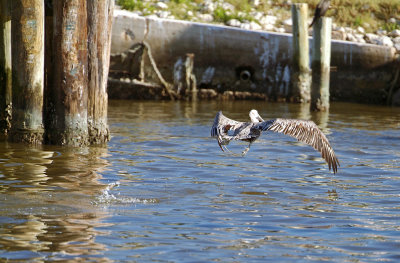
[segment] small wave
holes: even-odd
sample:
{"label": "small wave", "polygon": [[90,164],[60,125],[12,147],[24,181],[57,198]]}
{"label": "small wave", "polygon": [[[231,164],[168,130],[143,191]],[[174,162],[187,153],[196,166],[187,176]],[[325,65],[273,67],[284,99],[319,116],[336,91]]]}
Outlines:
{"label": "small wave", "polygon": [[111,191],[114,187],[118,187],[120,186],[120,182],[114,182],[116,183],[111,183],[107,185],[107,186],[96,199],[94,202],[95,205],[110,204],[129,204],[140,203],[144,204],[153,203],[158,203],[159,201],[158,199],[152,198],[147,198],[125,197],[118,195],[120,194],[114,195]]}

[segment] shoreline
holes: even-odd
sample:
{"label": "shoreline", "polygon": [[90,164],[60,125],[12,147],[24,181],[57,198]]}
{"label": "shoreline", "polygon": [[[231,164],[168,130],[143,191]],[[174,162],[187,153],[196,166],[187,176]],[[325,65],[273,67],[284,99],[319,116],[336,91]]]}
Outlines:
{"label": "shoreline", "polygon": [[[189,4],[178,5],[187,10],[181,10],[182,13],[187,13],[184,20],[175,17],[170,9],[172,5],[171,1],[167,0],[156,1],[152,0],[144,0],[142,10],[129,11],[140,17],[168,19],[204,23],[214,25],[222,25],[249,30],[282,33],[292,33],[292,22],[290,12],[290,7],[291,1],[285,1],[282,7],[264,11],[260,11],[256,8],[262,4],[258,1],[252,0],[251,9],[246,12],[235,10],[235,6],[226,2],[206,0],[201,3],[192,3],[193,7],[189,7]],[[390,31],[379,28],[371,33],[369,23],[352,27],[337,25],[333,20],[332,31],[332,39],[337,40],[386,46],[394,48],[396,53],[400,55],[400,18],[390,17],[387,22],[393,28]],[[309,23],[311,23],[313,13],[313,9],[309,7]],[[221,22],[220,16],[224,16],[225,21]],[[312,29],[309,29],[309,35],[312,35]],[[190,10],[194,7],[198,12]],[[125,10],[118,6],[117,9]]]}
{"label": "shoreline", "polygon": [[[110,97],[139,98],[144,96],[143,92],[149,91],[152,95],[145,98],[169,99],[165,94],[165,86],[158,76],[148,58],[148,51],[144,52],[143,43],[146,42],[162,77],[172,91],[179,91],[181,87],[185,87],[183,95],[180,99],[190,99],[191,88],[185,86],[185,61],[190,53],[194,55],[193,74],[197,81],[197,94],[200,99],[260,99],[268,101],[291,101],[292,34],[273,33],[240,29],[231,27],[157,18],[141,17],[124,10],[117,10],[115,14],[115,23],[113,28],[110,76]],[[392,48],[383,46],[332,40],[332,50],[330,88],[332,101],[349,101],[365,103],[395,105],[400,105],[400,80],[397,76],[400,68],[397,56]],[[155,88],[150,88],[142,83],[152,84]]]}

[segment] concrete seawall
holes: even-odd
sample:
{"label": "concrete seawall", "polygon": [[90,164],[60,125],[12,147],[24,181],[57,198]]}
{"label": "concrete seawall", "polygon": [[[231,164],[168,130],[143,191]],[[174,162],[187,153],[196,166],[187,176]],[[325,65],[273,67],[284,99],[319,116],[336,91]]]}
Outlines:
{"label": "concrete seawall", "polygon": [[[174,68],[184,61],[187,53],[194,54],[194,71],[199,89],[214,89],[218,95],[232,91],[231,97],[235,98],[235,92],[250,92],[256,94],[261,94],[258,98],[276,100],[288,100],[290,96],[290,85],[292,50],[292,35],[257,31],[249,31],[235,28],[181,21],[143,18],[135,16],[128,12],[122,10],[115,12],[112,40],[111,76],[120,76],[128,78],[137,78],[140,70],[140,54],[128,54],[137,44],[146,41],[151,47],[151,52],[163,77],[170,83],[174,83]],[[394,49],[388,47],[340,41],[332,41],[332,51],[330,89],[332,100],[349,101],[382,104],[400,104],[400,94],[399,61]],[[146,67],[144,71],[147,79],[157,83],[157,78],[150,67],[150,63],[145,63]],[[122,93],[114,82],[109,82],[110,98]]]}

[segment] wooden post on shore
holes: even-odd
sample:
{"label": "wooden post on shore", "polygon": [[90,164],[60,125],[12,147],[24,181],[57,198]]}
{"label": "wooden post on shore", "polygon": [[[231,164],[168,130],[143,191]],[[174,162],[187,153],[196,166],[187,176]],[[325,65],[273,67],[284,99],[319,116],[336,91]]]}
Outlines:
{"label": "wooden post on shore", "polygon": [[11,1],[5,0],[0,0],[0,135],[7,135],[11,127],[12,105],[12,72],[11,65],[12,67],[11,56],[11,16],[10,12],[11,8],[10,5]]}
{"label": "wooden post on shore", "polygon": [[107,84],[109,68],[109,59],[111,44],[111,32],[114,4],[114,0],[88,0],[87,4],[88,20],[88,107],[88,124],[89,140],[91,144],[101,144],[109,141],[109,131],[107,123],[107,109],[108,103],[107,88]]}
{"label": "wooden post on shore", "polygon": [[53,26],[53,84],[49,83],[52,97],[47,98],[47,103],[52,106],[54,110],[47,116],[53,118],[46,129],[46,139],[48,143],[63,145],[79,146],[88,144],[87,105],[87,100],[88,94],[87,87],[88,61],[87,38],[87,11],[86,0],[57,0],[53,2],[54,25]]}
{"label": "wooden post on shore", "polygon": [[313,25],[313,31],[312,74],[312,89],[310,110],[325,111],[329,109],[329,91],[330,69],[331,47],[331,31],[332,19],[327,17],[322,17]]}
{"label": "wooden post on shore", "polygon": [[197,100],[197,92],[198,94],[197,87],[196,78],[193,72],[194,66],[194,59],[195,55],[192,53],[187,53],[186,55],[185,68],[185,77],[186,91],[192,100]]}
{"label": "wooden post on shore", "polygon": [[309,66],[309,51],[308,28],[307,20],[308,16],[308,5],[302,3],[292,5],[293,36],[292,40],[293,42],[293,58],[292,83],[292,91],[291,100],[297,102],[310,102],[310,96],[311,74]]}
{"label": "wooden post on shore", "polygon": [[12,14],[12,79],[12,118],[10,136],[11,140],[17,142],[23,142],[31,144],[38,144],[42,143],[43,135],[42,110],[43,102],[44,69],[44,4],[43,0],[11,0]]}

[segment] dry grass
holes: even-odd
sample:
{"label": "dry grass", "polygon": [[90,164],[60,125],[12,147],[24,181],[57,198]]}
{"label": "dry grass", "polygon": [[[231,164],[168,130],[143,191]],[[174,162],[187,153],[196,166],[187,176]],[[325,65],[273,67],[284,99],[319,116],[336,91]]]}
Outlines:
{"label": "dry grass", "polygon": [[[380,28],[387,30],[400,29],[400,25],[393,23],[389,23],[389,18],[396,18],[398,22],[400,19],[400,0],[331,0],[331,7],[327,14],[328,16],[332,16],[337,25],[353,27],[362,26],[369,32],[373,32]],[[235,12],[228,12],[219,7],[213,12],[215,22],[224,23],[230,19],[235,18],[241,21],[246,20],[253,20],[250,14],[252,7],[248,0],[224,0],[235,7]],[[170,0],[168,3],[168,10],[178,19],[190,20],[193,18],[187,15],[187,11],[191,11],[194,13],[201,13],[202,11],[198,4],[204,2],[200,0]],[[272,15],[276,15],[282,19],[290,18],[290,5],[287,0],[275,0],[271,1],[261,0],[261,4],[256,9]],[[117,0],[117,3],[124,8],[130,10],[138,10],[143,11],[145,15],[150,14],[155,11],[155,4],[157,0],[146,1],[134,0]],[[315,8],[319,0],[292,0],[292,2],[304,2],[309,4],[310,16],[312,16]]]}
{"label": "dry grass", "polygon": [[[375,32],[378,28],[389,29],[397,25],[392,25],[387,21],[391,18],[395,18],[400,21],[400,0],[333,0],[331,8],[327,15],[334,17],[335,22],[340,25],[353,27],[356,26],[363,26]],[[311,9],[315,7],[317,1],[310,0]]]}
{"label": "dry grass", "polygon": [[[400,18],[400,0],[331,0],[331,6],[326,15],[334,18],[334,22],[338,25],[352,27],[363,26],[369,32],[373,32],[380,28],[387,30],[392,30],[400,27],[397,23],[389,23],[389,18],[396,18],[399,22]],[[285,0],[277,0],[272,2],[272,6],[264,5],[264,11],[275,7],[279,7],[286,11],[290,10],[290,7]],[[293,0],[292,3],[307,3],[309,7],[311,17],[319,0]]]}

